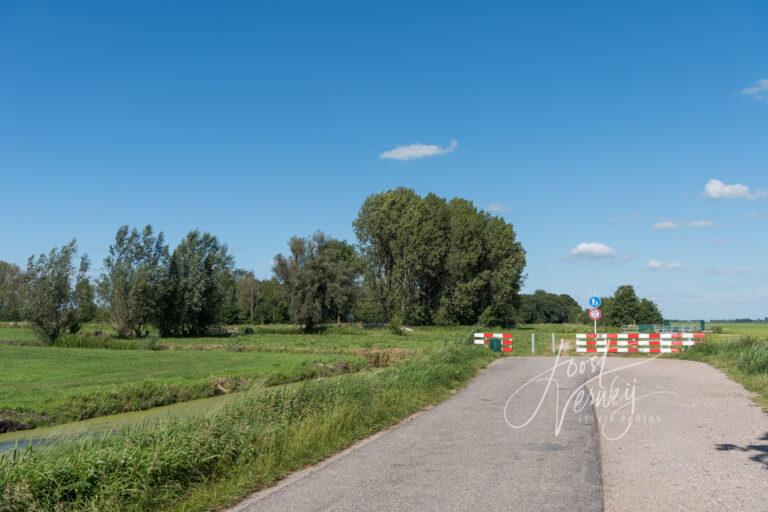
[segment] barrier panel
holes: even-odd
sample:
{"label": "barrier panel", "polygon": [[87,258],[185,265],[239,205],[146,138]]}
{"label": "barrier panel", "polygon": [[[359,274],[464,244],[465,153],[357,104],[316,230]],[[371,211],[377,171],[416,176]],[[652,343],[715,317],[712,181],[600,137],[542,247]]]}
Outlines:
{"label": "barrier panel", "polygon": [[576,351],[586,353],[674,353],[679,352],[704,340],[704,333],[630,333],[612,334],[601,333],[597,334],[577,334]]}
{"label": "barrier panel", "polygon": [[513,333],[474,333],[474,344],[487,346],[492,339],[499,339],[501,342],[501,352],[512,352],[513,340]]}

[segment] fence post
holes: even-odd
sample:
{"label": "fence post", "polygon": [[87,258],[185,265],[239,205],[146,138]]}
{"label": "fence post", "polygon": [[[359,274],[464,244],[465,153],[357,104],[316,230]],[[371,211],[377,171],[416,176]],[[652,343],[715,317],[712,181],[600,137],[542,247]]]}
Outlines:
{"label": "fence post", "polygon": [[553,354],[556,353],[555,340],[555,333],[552,333],[551,336],[552,348],[552,352]]}
{"label": "fence post", "polygon": [[531,342],[531,353],[535,353],[535,333],[532,333]]}

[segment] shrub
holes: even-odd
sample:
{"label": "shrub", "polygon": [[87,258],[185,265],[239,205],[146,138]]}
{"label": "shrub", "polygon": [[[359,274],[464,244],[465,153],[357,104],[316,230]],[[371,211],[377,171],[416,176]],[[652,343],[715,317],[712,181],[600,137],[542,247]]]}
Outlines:
{"label": "shrub", "polygon": [[389,323],[389,329],[393,334],[398,335],[405,335],[405,331],[403,328],[403,320],[401,316],[396,314],[392,318]]}

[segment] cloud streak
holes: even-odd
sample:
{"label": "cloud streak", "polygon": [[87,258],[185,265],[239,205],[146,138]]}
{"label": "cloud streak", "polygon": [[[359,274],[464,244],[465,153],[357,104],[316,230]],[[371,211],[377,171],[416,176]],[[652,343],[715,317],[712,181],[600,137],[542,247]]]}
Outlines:
{"label": "cloud streak", "polygon": [[680,271],[684,270],[684,266],[680,262],[674,261],[670,262],[652,259],[645,265],[644,269],[651,271]]}
{"label": "cloud streak", "polygon": [[739,94],[749,97],[755,101],[764,102],[768,102],[768,79],[762,79],[756,81],[754,85],[745,88],[740,90]]}
{"label": "cloud streak", "polygon": [[717,179],[710,179],[705,185],[703,193],[705,197],[716,200],[725,199],[743,199],[747,200],[764,199],[768,198],[768,192],[761,190],[752,191],[748,186],[741,184],[726,184]]}
{"label": "cloud streak", "polygon": [[681,227],[699,229],[716,227],[718,224],[711,220],[694,220],[682,223],[677,222],[670,220],[662,220],[652,225],[652,230],[673,230]]}
{"label": "cloud streak", "polygon": [[431,144],[418,144],[420,143],[399,146],[384,152],[379,155],[379,159],[405,161],[409,160],[449,154],[453,152],[458,146],[458,141],[454,139],[450,141],[449,145],[445,147]]}
{"label": "cloud streak", "polygon": [[747,274],[752,272],[752,268],[748,266],[739,266],[731,268],[723,268],[713,269],[709,271],[710,274],[720,276],[731,276],[741,274]]}
{"label": "cloud streak", "polygon": [[675,222],[670,220],[663,220],[656,223],[652,226],[652,229],[657,230],[668,230],[677,229],[679,225]]}

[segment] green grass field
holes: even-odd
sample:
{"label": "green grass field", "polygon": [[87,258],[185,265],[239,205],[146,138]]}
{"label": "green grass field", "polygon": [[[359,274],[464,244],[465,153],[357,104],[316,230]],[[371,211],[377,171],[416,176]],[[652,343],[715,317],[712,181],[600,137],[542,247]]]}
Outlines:
{"label": "green grass field", "polygon": [[290,472],[318,461],[430,404],[438,402],[463,385],[483,366],[493,359],[494,354],[476,347],[455,344],[423,353],[400,364],[375,372],[364,372],[335,379],[322,379],[268,393],[247,393],[215,414],[181,419],[162,426],[145,426],[128,429],[106,436],[0,455],[0,503],[8,510],[143,510],[218,510],[255,490],[270,485]]}
{"label": "green grass field", "polygon": [[590,326],[574,324],[538,324],[506,328],[480,328],[469,326],[425,326],[417,327],[403,335],[392,334],[387,328],[365,329],[357,327],[330,327],[318,334],[303,334],[293,326],[253,326],[254,334],[237,336],[233,338],[161,338],[158,342],[163,348],[179,348],[216,350],[241,344],[244,350],[303,352],[353,352],[359,349],[389,349],[422,350],[441,346],[446,343],[467,341],[473,337],[474,332],[511,332],[514,336],[513,355],[531,355],[531,334],[535,335],[534,355],[552,354],[551,341],[554,332],[557,346],[560,339],[578,332],[590,332]]}
{"label": "green grass field", "polygon": [[35,425],[53,423],[139,409],[214,395],[245,388],[257,384],[270,385],[297,381],[362,368],[366,363],[362,358],[335,354],[306,354],[216,351],[197,352],[187,351],[124,351],[93,349],[72,349],[44,347],[0,346],[0,411],[6,414],[27,413],[21,417]]}

